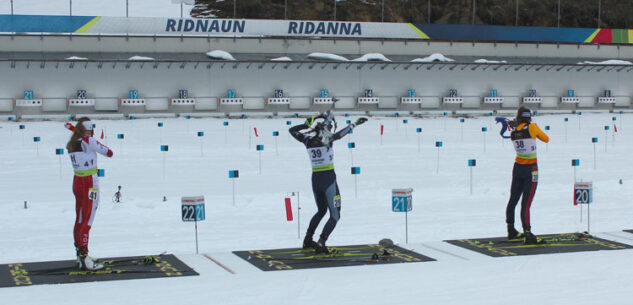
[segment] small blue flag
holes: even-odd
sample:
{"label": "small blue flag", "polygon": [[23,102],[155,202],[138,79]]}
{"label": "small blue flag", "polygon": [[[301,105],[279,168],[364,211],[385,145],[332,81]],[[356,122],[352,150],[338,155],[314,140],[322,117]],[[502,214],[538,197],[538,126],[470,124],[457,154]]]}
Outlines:
{"label": "small blue flag", "polygon": [[247,114],[242,114],[241,118],[246,119],[247,118]]}
{"label": "small blue flag", "polygon": [[464,118],[460,118],[460,123],[464,123],[465,121],[465,119]]}
{"label": "small blue flag", "polygon": [[606,125],[604,127],[605,132],[606,131],[610,130],[610,126]]}
{"label": "small blue flag", "polygon": [[10,116],[8,118],[9,121],[14,121],[15,120],[14,117]]}
{"label": "small blue flag", "polygon": [[618,118],[614,116],[613,118],[612,116],[612,121],[616,121],[617,119]]}
{"label": "small blue flag", "polygon": [[273,131],[272,134],[274,136],[279,136],[279,132],[277,131]]}
{"label": "small blue flag", "polygon": [[260,145],[262,144],[258,145],[257,144],[256,149],[258,151],[263,151],[264,149],[264,145]]}
{"label": "small blue flag", "polygon": [[399,117],[399,113],[397,112],[395,113],[394,114],[395,117]]}
{"label": "small blue flag", "polygon": [[578,111],[580,112],[577,112],[578,115],[582,115],[582,112]]}
{"label": "small blue flag", "polygon": [[99,176],[97,177],[104,177],[105,175],[105,170],[103,169],[98,169],[97,175]]}
{"label": "small blue flag", "polygon": [[294,113],[293,116],[293,117],[298,118],[299,114],[298,113]]}
{"label": "small blue flag", "polygon": [[469,159],[468,162],[468,166],[471,167],[475,167],[476,165],[476,159]]}
{"label": "small blue flag", "polygon": [[405,118],[403,121],[403,124],[407,124],[408,122],[407,118],[406,120]]}
{"label": "small blue flag", "polygon": [[25,129],[25,125],[19,125],[19,129]]}
{"label": "small blue flag", "polygon": [[356,175],[360,174],[360,170],[361,171],[360,167],[351,167],[351,173],[352,175]]}
{"label": "small blue flag", "polygon": [[436,141],[435,144],[436,148],[437,146],[438,148],[443,146],[443,145],[442,141]]}
{"label": "small blue flag", "polygon": [[223,126],[229,126],[229,122],[228,121],[224,121],[223,124]]}
{"label": "small blue flag", "polygon": [[565,122],[568,122],[568,118],[566,116],[564,119]]}
{"label": "small blue flag", "polygon": [[189,115],[185,115],[185,119],[189,119],[192,117]]}
{"label": "small blue flag", "polygon": [[346,124],[351,124],[351,120],[346,120]]}
{"label": "small blue flag", "polygon": [[129,118],[131,120],[135,120],[135,116],[134,115],[130,115]]}
{"label": "small blue flag", "polygon": [[550,130],[550,126],[548,125],[546,125],[545,128],[545,130]]}
{"label": "small blue flag", "polygon": [[574,166],[579,166],[579,159],[572,159],[571,161],[571,165]]}
{"label": "small blue flag", "polygon": [[482,127],[481,131],[483,132],[487,132],[487,127]]}
{"label": "small blue flag", "polygon": [[422,133],[422,128],[417,128],[416,131],[418,133]]}
{"label": "small blue flag", "polygon": [[355,148],[355,142],[349,142],[348,144],[348,148],[353,149],[351,148]]}
{"label": "small blue flag", "polygon": [[117,139],[124,139],[124,134],[117,134]]}
{"label": "small blue flag", "polygon": [[345,117],[349,117],[351,115],[349,113],[345,113],[344,115]]}
{"label": "small blue flag", "polygon": [[598,142],[598,138],[597,137],[593,137],[592,139],[592,143],[597,143]]}
{"label": "small blue flag", "polygon": [[229,178],[239,178],[239,171],[237,170],[231,170],[227,173],[229,173]]}
{"label": "small blue flag", "polygon": [[286,125],[291,125],[292,123],[292,121],[286,121]]}
{"label": "small blue flag", "polygon": [[163,122],[158,122],[157,125],[159,127],[163,127]]}
{"label": "small blue flag", "polygon": [[197,132],[198,137],[200,137],[204,136],[204,132],[202,131],[198,131],[200,132]]}
{"label": "small blue flag", "polygon": [[40,142],[40,137],[34,137],[33,140],[35,142]]}
{"label": "small blue flag", "polygon": [[160,150],[160,151],[164,152],[167,152],[169,149],[168,145],[161,145]]}
{"label": "small blue flag", "polygon": [[62,148],[59,148],[55,149],[56,156],[57,155],[63,155],[64,150]]}

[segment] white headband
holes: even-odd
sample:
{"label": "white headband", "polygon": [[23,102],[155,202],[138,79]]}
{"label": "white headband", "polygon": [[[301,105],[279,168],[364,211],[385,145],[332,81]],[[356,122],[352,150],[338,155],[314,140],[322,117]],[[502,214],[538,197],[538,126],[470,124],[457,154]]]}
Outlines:
{"label": "white headband", "polygon": [[86,130],[89,130],[87,131],[93,130],[94,124],[90,121],[83,121],[82,124]]}

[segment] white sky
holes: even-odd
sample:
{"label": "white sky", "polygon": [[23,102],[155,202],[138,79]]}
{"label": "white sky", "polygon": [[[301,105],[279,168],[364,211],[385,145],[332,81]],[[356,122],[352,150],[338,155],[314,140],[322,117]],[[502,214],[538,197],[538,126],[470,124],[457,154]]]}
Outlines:
{"label": "white sky", "polygon": [[[90,0],[13,0],[13,8],[14,14],[27,15],[68,15],[70,12],[70,4],[72,1],[72,14],[79,16],[126,16],[126,0],[110,0],[104,1]],[[129,17],[180,17],[180,4],[172,4],[171,0],[127,0]],[[0,0],[0,14],[11,14],[11,0]],[[189,5],[184,5],[184,14],[186,17],[193,6]]]}

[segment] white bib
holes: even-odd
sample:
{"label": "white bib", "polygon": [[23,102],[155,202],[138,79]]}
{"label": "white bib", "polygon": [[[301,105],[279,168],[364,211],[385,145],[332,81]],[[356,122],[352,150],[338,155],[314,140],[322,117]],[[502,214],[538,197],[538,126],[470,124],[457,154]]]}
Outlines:
{"label": "white bib", "polygon": [[313,170],[320,169],[326,170],[333,169],[333,148],[325,146],[320,147],[308,148],[307,150]]}

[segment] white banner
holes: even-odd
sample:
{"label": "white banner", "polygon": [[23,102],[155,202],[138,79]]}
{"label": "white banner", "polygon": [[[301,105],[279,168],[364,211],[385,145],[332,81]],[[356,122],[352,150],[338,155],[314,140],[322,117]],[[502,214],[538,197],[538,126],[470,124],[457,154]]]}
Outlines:
{"label": "white banner", "polygon": [[117,34],[152,34],[167,35],[172,34],[179,35],[222,36],[265,37],[286,36],[309,37],[385,38],[428,39],[426,35],[410,24],[402,23],[379,23],[357,22],[274,20],[215,19],[146,18],[101,17],[97,17],[75,32],[88,33]]}

